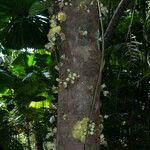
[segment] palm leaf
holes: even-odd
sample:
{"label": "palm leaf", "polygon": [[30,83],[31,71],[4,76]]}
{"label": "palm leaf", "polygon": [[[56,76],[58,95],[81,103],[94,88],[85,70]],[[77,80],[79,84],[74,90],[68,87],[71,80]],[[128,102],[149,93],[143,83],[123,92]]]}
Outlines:
{"label": "palm leaf", "polygon": [[44,10],[44,8],[41,10],[42,6],[38,12],[38,8],[33,4],[35,3],[36,5],[39,0],[0,0],[0,28],[1,26],[0,35],[0,41],[4,47],[14,49],[18,49],[30,47],[39,48],[43,48],[47,41],[47,37],[46,37],[48,30],[49,25],[47,15],[47,11],[44,12],[40,15],[33,16],[29,15],[29,11],[32,12],[36,9],[34,13],[38,13],[43,10]]}

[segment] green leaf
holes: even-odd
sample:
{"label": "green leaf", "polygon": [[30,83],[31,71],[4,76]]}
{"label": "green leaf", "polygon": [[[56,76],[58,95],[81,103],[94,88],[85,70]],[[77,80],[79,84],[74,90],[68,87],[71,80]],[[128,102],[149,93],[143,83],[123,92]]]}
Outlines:
{"label": "green leaf", "polygon": [[45,3],[41,1],[33,3],[29,10],[29,15],[32,16],[36,16],[37,15],[44,10],[47,9]]}
{"label": "green leaf", "polygon": [[39,95],[45,97],[46,100],[44,101],[38,102],[32,101],[29,106],[29,107],[38,108],[50,108],[52,104],[52,102],[54,99],[55,98],[51,95],[50,97],[47,92],[42,92],[44,93],[40,93]]}
{"label": "green leaf", "polygon": [[13,61],[11,70],[13,74],[17,75],[18,76],[22,76],[26,74],[26,70],[31,67],[35,65],[36,63],[35,59],[35,55],[33,54],[26,53],[23,53],[19,54],[17,58]]}
{"label": "green leaf", "polygon": [[36,62],[35,59],[35,55],[29,54],[31,55],[27,55],[28,61],[28,65],[29,67],[34,66]]}
{"label": "green leaf", "polygon": [[29,106],[30,107],[37,108],[35,109],[42,108],[50,108],[51,106],[51,102],[47,100],[40,102],[36,102],[32,101]]}
{"label": "green leaf", "polygon": [[48,13],[46,12],[42,12],[42,16],[29,16],[29,10],[31,7],[35,2],[39,2],[39,0],[4,0],[0,0],[0,40],[4,47],[14,49],[20,49],[24,47],[25,48],[29,47],[42,48],[44,47],[45,43],[47,43],[47,37],[46,37],[48,30],[49,26],[48,17]]}
{"label": "green leaf", "polygon": [[4,70],[0,69],[0,90],[4,89],[5,88],[10,88],[13,84],[13,78],[8,74],[9,73]]}
{"label": "green leaf", "polygon": [[38,92],[39,86],[39,82],[37,78],[36,74],[32,73],[28,73],[23,79],[21,84],[20,87],[19,87],[16,89],[17,93],[25,96],[30,96],[34,95]]}
{"label": "green leaf", "polygon": [[27,54],[21,54],[13,61],[11,70],[13,74],[17,75],[17,76],[21,75],[25,75],[26,69],[28,66],[28,59]]}

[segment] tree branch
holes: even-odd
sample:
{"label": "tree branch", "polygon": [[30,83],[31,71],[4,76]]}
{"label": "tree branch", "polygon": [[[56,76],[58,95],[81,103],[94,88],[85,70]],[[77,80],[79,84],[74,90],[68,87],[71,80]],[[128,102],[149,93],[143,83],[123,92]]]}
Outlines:
{"label": "tree branch", "polygon": [[109,47],[111,42],[113,38],[114,32],[115,34],[115,29],[117,25],[119,22],[119,21],[127,7],[131,0],[121,0],[117,8],[116,9],[116,10],[113,16],[110,21],[105,33],[105,48]]}

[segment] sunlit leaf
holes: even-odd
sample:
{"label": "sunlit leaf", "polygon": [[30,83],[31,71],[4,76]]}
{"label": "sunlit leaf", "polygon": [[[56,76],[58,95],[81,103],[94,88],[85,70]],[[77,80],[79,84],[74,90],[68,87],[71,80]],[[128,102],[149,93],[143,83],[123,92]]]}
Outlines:
{"label": "sunlit leaf", "polygon": [[33,3],[29,10],[29,15],[34,16],[38,15],[39,13],[46,9],[47,9],[45,3],[41,1]]}

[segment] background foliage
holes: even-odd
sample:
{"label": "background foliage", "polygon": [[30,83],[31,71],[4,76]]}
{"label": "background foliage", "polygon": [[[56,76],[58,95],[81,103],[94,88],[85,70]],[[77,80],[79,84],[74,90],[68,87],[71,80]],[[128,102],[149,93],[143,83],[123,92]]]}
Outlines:
{"label": "background foliage", "polygon": [[[54,65],[57,65],[55,52],[47,50],[43,47],[47,42],[47,35],[49,28],[49,23],[47,6],[50,6],[49,11],[52,15],[55,11],[52,1],[28,0],[0,0],[0,75],[0,149],[9,150],[35,149],[40,150],[53,149],[55,138],[56,128],[57,84],[56,79],[58,75]],[[103,99],[102,113],[104,117],[104,129],[103,133],[109,146],[105,149],[122,150],[146,150],[150,149],[150,100],[150,91],[149,87],[150,81],[150,57],[149,53],[150,45],[149,41],[150,35],[150,2],[147,0],[137,0],[136,3],[133,1],[121,19],[116,31],[113,43],[106,51],[105,58],[105,65],[103,73],[103,80],[102,101]],[[106,29],[108,23],[114,12],[119,0],[109,1],[102,1],[103,18]]]}

